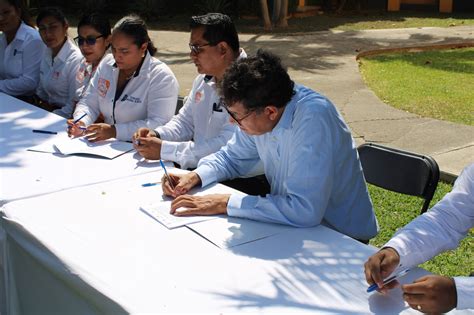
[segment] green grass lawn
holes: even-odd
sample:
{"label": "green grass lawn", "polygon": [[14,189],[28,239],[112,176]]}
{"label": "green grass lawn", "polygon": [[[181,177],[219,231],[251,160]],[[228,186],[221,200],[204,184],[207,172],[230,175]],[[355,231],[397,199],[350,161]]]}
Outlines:
{"label": "green grass lawn", "polygon": [[[369,184],[369,191],[379,223],[380,231],[376,238],[371,240],[370,244],[378,247],[382,246],[388,241],[398,228],[402,227],[419,215],[421,207],[423,203],[423,199],[391,192]],[[439,255],[420,266],[433,273],[447,276],[464,275],[468,275],[474,271],[474,229],[471,229],[469,235],[464,239],[456,250],[449,251]],[[452,185],[440,182],[434,197],[431,203],[431,207],[447,193],[452,189]]]}
{"label": "green grass lawn", "polygon": [[466,48],[406,53],[396,53],[372,56],[360,59],[360,69],[363,77],[367,84],[381,100],[397,108],[422,116],[474,126],[474,88],[469,88],[474,86],[474,48]]}

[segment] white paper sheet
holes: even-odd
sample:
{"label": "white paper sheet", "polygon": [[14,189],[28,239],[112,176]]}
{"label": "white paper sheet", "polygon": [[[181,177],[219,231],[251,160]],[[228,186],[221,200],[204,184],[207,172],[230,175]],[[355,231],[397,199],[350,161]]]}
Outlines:
{"label": "white paper sheet", "polygon": [[171,206],[171,200],[163,200],[159,202],[141,207],[140,209],[147,214],[162,224],[169,229],[173,229],[179,227],[194,223],[218,218],[218,216],[183,216],[181,217],[173,215],[169,213]]}
{"label": "white paper sheet", "polygon": [[216,220],[196,223],[188,226],[188,227],[208,240],[220,248],[229,248],[251,242],[284,232],[293,229],[293,227],[277,224],[273,224],[238,218],[226,217],[228,218],[220,218]]}
{"label": "white paper sheet", "polygon": [[78,155],[89,155],[107,158],[112,159],[132,150],[134,149],[132,143],[111,139],[100,141],[94,143],[89,141],[83,137],[75,138],[71,139],[71,138],[58,137],[58,139],[54,143],[54,145],[59,152],[65,155],[77,154]]}

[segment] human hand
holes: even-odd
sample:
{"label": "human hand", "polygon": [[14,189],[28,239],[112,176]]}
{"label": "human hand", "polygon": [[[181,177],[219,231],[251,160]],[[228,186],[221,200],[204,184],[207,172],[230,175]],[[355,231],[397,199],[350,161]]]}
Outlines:
{"label": "human hand", "polygon": [[427,275],[416,280],[411,284],[402,285],[403,299],[414,309],[424,313],[444,313],[449,311],[456,307],[457,303],[457,295],[455,283],[452,278],[435,275]]}
{"label": "human hand", "polygon": [[86,137],[88,141],[95,142],[105,140],[116,137],[116,130],[114,125],[110,125],[105,123],[100,123],[96,124],[93,124],[86,128]]}
{"label": "human hand", "polygon": [[201,183],[201,180],[197,173],[192,172],[185,174],[168,174],[172,182],[171,186],[166,175],[163,175],[162,180],[162,189],[164,194],[168,196],[177,197],[177,196],[185,194],[191,189],[195,186]]}
{"label": "human hand", "polygon": [[[214,195],[196,196],[186,195],[182,195],[175,198],[172,202],[171,206],[170,213],[176,216],[201,215],[227,214],[227,205],[230,195],[222,194],[212,194]],[[184,209],[177,210],[182,207]]]}
{"label": "human hand", "polygon": [[400,258],[398,252],[394,249],[390,247],[387,247],[382,249],[370,257],[364,265],[366,281],[371,285],[375,283],[378,285],[379,291],[384,292],[395,287],[399,284],[396,280],[389,283],[384,286],[383,283],[383,279],[387,278],[395,269],[399,264]]}
{"label": "human hand", "polygon": [[135,143],[139,138],[156,137],[157,137],[157,135],[155,131],[151,129],[147,128],[140,128],[136,130],[132,137],[132,141]]}
{"label": "human hand", "polygon": [[79,128],[81,127],[85,128],[85,124],[81,121],[78,122],[74,124],[74,120],[72,119],[68,119],[67,121],[68,129],[67,127],[68,136],[71,137],[76,137],[83,136],[85,131],[86,130]]}
{"label": "human hand", "polygon": [[146,159],[153,160],[157,160],[161,159],[161,153],[162,139],[154,137],[147,137],[145,138],[141,137],[135,139],[134,140],[133,145],[139,154]]}

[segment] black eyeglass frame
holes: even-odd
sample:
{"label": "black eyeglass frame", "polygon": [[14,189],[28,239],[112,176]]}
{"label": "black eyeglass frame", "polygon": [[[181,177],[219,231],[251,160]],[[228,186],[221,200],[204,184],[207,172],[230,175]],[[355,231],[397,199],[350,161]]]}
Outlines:
{"label": "black eyeglass frame", "polygon": [[215,46],[216,44],[209,42],[208,43],[200,45],[189,43],[188,44],[189,47],[192,53],[195,53],[193,54],[197,55],[202,52],[202,49],[200,48],[207,46]]}
{"label": "black eyeglass frame", "polygon": [[233,120],[236,121],[239,126],[242,126],[241,122],[245,119],[249,117],[253,112],[257,112],[258,110],[257,108],[248,110],[248,111],[243,117],[239,118],[236,117],[234,113],[229,110],[226,104],[222,101],[221,100],[220,104],[226,111]]}
{"label": "black eyeglass frame", "polygon": [[80,46],[84,45],[86,43],[90,46],[96,45],[97,39],[105,37],[104,35],[100,35],[96,37],[86,37],[86,38],[79,36],[75,37],[74,40],[77,45]]}

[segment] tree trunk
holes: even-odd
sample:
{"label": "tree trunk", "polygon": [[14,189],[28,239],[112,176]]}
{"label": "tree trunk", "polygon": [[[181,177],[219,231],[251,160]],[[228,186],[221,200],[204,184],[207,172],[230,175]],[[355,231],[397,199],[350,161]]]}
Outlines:
{"label": "tree trunk", "polygon": [[288,0],[281,0],[278,2],[280,2],[278,18],[276,25],[279,27],[288,27],[287,17],[288,11]]}
{"label": "tree trunk", "polygon": [[264,22],[264,30],[266,30],[268,31],[272,29],[272,24],[270,19],[268,7],[267,0],[260,0],[262,15]]}

